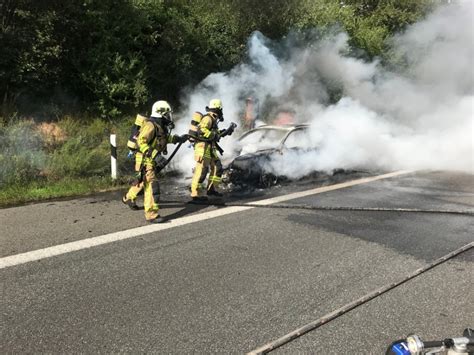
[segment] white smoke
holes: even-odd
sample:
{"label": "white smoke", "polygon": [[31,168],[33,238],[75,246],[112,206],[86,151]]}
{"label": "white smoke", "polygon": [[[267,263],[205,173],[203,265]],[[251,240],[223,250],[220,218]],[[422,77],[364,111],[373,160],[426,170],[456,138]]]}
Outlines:
{"label": "white smoke", "polygon": [[[239,65],[229,72],[211,74],[194,90],[185,99],[187,109],[183,116],[190,118],[193,111],[203,109],[212,97],[222,98],[226,120],[239,122],[244,106],[244,99],[250,94],[264,106],[275,105],[275,113],[280,107],[293,108],[298,122],[309,122],[312,145],[317,145],[319,149],[302,153],[290,153],[276,156],[266,168],[292,178],[297,178],[316,170],[329,171],[336,168],[393,169],[436,169],[459,170],[474,173],[474,88],[473,69],[474,59],[473,2],[461,2],[440,7],[423,21],[410,26],[405,32],[392,39],[393,57],[406,62],[403,73],[387,70],[379,61],[367,62],[349,56],[348,36],[342,32],[321,41],[314,41],[305,45],[279,44],[280,53],[273,50],[275,45],[259,33],[252,34],[248,44],[248,62]],[[181,155],[179,167],[189,175],[192,164],[192,153],[187,151]],[[343,96],[335,104],[329,105],[331,92],[338,87]],[[221,140],[229,157],[235,137]],[[180,121],[179,131],[186,132],[189,120]],[[265,117],[269,123],[275,117]]]}

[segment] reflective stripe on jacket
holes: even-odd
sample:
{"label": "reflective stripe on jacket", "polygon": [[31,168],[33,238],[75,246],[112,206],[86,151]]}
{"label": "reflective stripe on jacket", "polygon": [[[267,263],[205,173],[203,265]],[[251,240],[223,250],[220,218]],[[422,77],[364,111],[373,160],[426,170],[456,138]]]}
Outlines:
{"label": "reflective stripe on jacket", "polygon": [[165,151],[168,143],[174,143],[175,137],[167,134],[165,130],[158,124],[151,119],[147,119],[141,127],[137,142],[139,150],[136,155],[136,163],[140,165],[142,164],[149,165],[154,165],[154,158]]}
{"label": "reflective stripe on jacket", "polygon": [[[198,131],[199,137],[201,137],[211,141],[216,138],[219,133],[217,123],[218,118],[217,114],[211,112],[207,112],[202,118],[200,122]],[[217,157],[217,153],[211,142],[200,142],[196,142],[194,147],[195,157],[202,158],[202,157],[207,158]]]}

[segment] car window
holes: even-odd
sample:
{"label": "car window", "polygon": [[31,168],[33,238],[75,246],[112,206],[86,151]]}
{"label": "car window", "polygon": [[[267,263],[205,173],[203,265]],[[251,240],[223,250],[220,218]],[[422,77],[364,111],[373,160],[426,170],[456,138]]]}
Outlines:
{"label": "car window", "polygon": [[308,130],[298,129],[300,130],[295,130],[291,132],[287,138],[284,143],[284,147],[290,149],[299,148],[303,149],[314,148],[315,144],[311,141]]}
{"label": "car window", "polygon": [[264,149],[278,148],[281,143],[287,132],[288,131],[283,130],[271,129],[261,129],[253,132],[249,134],[240,140],[240,145],[242,149],[241,154],[252,153]]}

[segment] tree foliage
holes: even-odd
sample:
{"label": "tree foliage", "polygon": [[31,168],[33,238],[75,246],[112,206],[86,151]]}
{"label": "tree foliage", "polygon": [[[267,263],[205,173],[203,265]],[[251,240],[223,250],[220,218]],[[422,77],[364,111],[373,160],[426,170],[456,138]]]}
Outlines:
{"label": "tree foliage", "polygon": [[226,70],[240,61],[245,53],[247,37],[256,30],[273,39],[282,38],[291,31],[304,31],[315,28],[323,31],[336,25],[348,32],[353,47],[362,49],[367,57],[384,57],[388,51],[386,38],[424,16],[437,3],[431,0],[222,0],[4,0],[0,4],[0,100],[3,116],[12,110],[24,113],[56,109],[60,112],[86,111],[109,118],[118,117],[123,113],[145,107],[158,97],[177,103],[181,91],[188,86],[195,84],[212,72]]}

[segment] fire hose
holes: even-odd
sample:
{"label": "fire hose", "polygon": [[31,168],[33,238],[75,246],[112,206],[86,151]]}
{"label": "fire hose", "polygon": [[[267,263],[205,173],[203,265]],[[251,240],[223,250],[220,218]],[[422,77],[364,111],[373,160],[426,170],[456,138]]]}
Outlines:
{"label": "fire hose", "polygon": [[[173,151],[166,161],[160,168],[161,169],[156,169],[156,173],[158,173],[166,167],[176,154],[182,145],[185,141],[181,141]],[[187,136],[189,135],[184,135]]]}
{"label": "fire hose", "polygon": [[[197,141],[210,143],[214,145],[214,147],[218,150],[220,154],[223,154],[223,149],[218,145],[216,140],[211,140],[207,139],[197,136],[186,134],[185,133],[184,137],[187,137],[187,139],[191,138]],[[164,169],[169,163],[173,158],[180,148],[185,141],[181,141],[166,161],[160,168],[160,169],[156,171],[157,173]],[[223,135],[220,136],[224,136],[232,132],[237,126],[235,123],[231,122],[231,124],[229,128],[222,131]]]}
{"label": "fire hose", "polygon": [[474,216],[474,210],[451,210],[429,209],[403,208],[370,207],[357,207],[335,206],[318,206],[295,204],[276,204],[264,205],[256,203],[228,203],[224,206],[249,207],[277,209],[297,209],[323,211],[347,211],[370,212],[385,212],[408,213],[416,213],[439,214],[450,214]]}
{"label": "fire hose", "polygon": [[[176,154],[182,145],[182,144],[187,141],[181,141],[173,151],[166,161],[160,168],[156,170],[156,173],[158,173],[164,169],[170,162]],[[203,142],[214,143],[216,148],[220,153],[221,154],[223,154],[223,150],[215,141],[206,139],[200,137],[194,136],[189,135],[189,134],[182,135],[188,138],[187,139],[191,138],[197,141]]]}
{"label": "fire hose", "polygon": [[[155,174],[160,172],[169,164],[183,144],[186,140],[184,141],[180,141],[176,148],[175,148],[171,154],[161,166],[155,170]],[[210,143],[213,144],[220,154],[223,154],[223,149],[218,145],[216,141],[207,139],[201,137],[193,136],[188,134],[182,135],[188,139],[191,138],[197,141]],[[141,171],[137,180],[131,183],[135,185],[136,185],[142,181],[143,177],[142,167],[140,170]]]}
{"label": "fire hose", "polygon": [[353,301],[318,319],[306,324],[301,327],[282,336],[254,350],[247,353],[247,355],[256,355],[268,353],[296,339],[309,332],[322,326],[359,307],[397,287],[409,281],[447,261],[452,259],[462,253],[466,252],[474,247],[474,242],[471,242],[447,254],[425,266],[414,271],[404,276],[399,280],[385,285]]}

